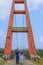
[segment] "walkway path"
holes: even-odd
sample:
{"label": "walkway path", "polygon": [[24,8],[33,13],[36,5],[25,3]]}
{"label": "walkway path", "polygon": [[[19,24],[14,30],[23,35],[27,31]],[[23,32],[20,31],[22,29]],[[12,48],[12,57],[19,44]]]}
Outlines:
{"label": "walkway path", "polygon": [[[24,62],[23,65],[37,65],[35,64],[29,60],[25,59],[24,58]],[[14,59],[12,60],[8,61],[3,65],[16,65],[16,63]]]}

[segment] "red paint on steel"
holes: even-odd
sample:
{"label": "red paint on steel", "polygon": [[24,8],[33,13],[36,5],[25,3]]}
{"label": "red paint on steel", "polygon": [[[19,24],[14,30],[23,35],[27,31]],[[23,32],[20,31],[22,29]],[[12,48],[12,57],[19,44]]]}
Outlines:
{"label": "red paint on steel", "polygon": [[16,10],[15,9],[14,14],[25,14],[25,10],[21,10],[23,11],[19,10],[20,11]]}
{"label": "red paint on steel", "polygon": [[[21,29],[21,31],[19,30],[20,31],[14,30],[16,31],[12,31],[13,23],[14,13],[17,14],[26,14],[26,22],[28,30],[27,34],[28,32],[28,44],[30,55],[32,55],[36,54],[36,50],[34,40],[32,29],[30,21],[30,19],[27,6],[26,0],[18,0],[13,0],[12,4],[12,8],[11,9],[9,22],[7,35],[6,40],[4,52],[4,55],[10,55],[11,51],[12,43],[12,32],[23,32]],[[15,3],[23,3],[23,1],[24,1],[25,9],[25,11],[15,11]],[[27,31],[23,31],[25,32]]]}
{"label": "red paint on steel", "polygon": [[30,19],[27,6],[26,0],[25,0],[25,4],[26,16],[26,21],[28,29],[28,44],[30,55],[35,55],[36,54],[36,50],[34,40],[32,29],[30,21]]}

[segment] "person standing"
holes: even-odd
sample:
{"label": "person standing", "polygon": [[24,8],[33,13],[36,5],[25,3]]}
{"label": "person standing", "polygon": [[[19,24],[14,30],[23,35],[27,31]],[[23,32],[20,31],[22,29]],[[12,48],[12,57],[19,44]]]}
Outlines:
{"label": "person standing", "polygon": [[23,52],[22,50],[19,55],[19,64],[22,65],[23,65],[23,59],[24,61]]}
{"label": "person standing", "polygon": [[16,50],[16,64],[19,64],[19,52],[20,51]]}

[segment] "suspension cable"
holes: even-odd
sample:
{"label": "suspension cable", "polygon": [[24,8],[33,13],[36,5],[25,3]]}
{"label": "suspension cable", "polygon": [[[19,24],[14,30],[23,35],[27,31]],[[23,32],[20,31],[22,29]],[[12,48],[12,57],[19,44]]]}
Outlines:
{"label": "suspension cable", "polygon": [[[16,31],[16,35],[17,45],[17,50],[18,48],[18,35]],[[15,27],[17,27],[16,18],[16,13],[15,16]]]}
{"label": "suspension cable", "polygon": [[[17,49],[18,47],[18,35],[16,31],[16,35],[17,43]],[[22,50],[22,45],[23,37],[23,33],[22,31],[21,43],[21,48]],[[16,18],[16,13],[15,16],[15,27],[17,27]],[[22,25],[24,28],[24,16],[23,14],[23,20]]]}
{"label": "suspension cable", "polygon": [[[23,31],[22,33],[21,44],[21,49],[24,47],[22,47],[23,35]],[[24,28],[24,16],[23,14],[23,20],[22,25]]]}

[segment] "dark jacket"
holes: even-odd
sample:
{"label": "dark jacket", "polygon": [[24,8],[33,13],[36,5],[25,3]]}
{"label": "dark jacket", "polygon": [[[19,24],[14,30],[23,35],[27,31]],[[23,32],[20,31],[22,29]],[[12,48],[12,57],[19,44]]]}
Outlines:
{"label": "dark jacket", "polygon": [[16,60],[19,60],[19,51],[16,51]]}

